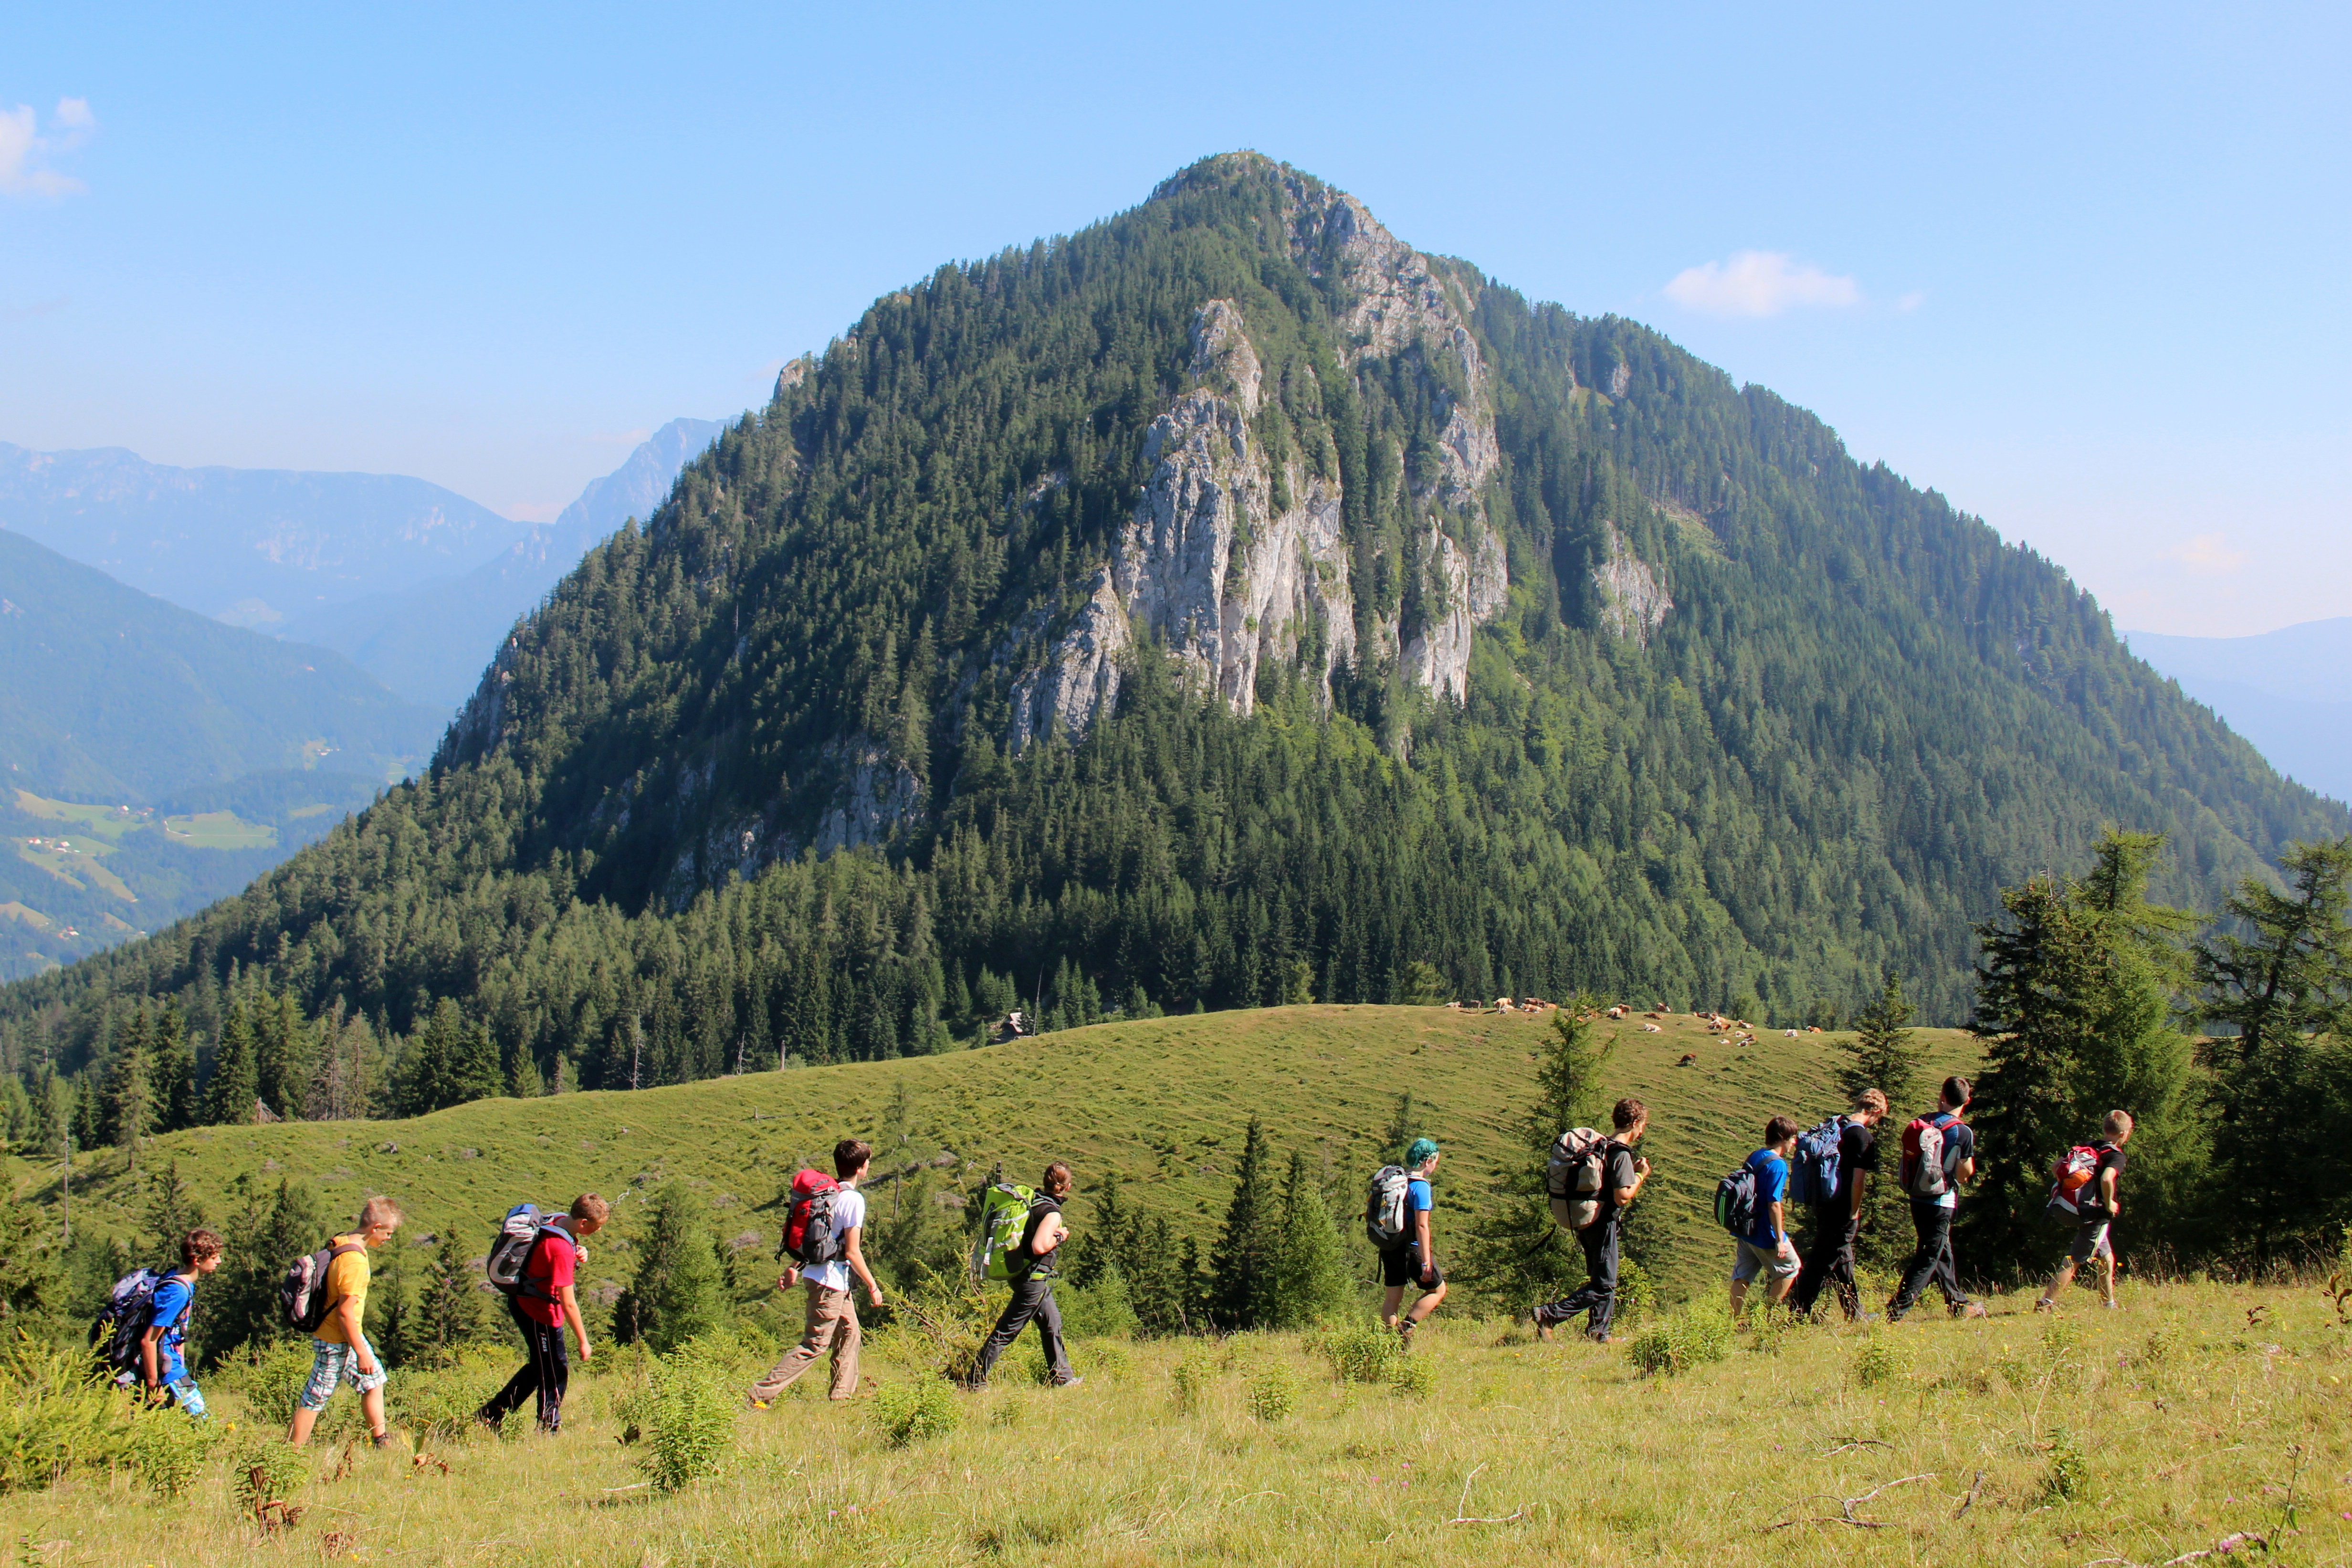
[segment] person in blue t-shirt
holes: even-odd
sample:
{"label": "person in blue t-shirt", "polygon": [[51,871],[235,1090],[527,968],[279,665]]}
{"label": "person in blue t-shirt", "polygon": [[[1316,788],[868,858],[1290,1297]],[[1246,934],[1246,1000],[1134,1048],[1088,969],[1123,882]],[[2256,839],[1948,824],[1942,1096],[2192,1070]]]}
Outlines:
{"label": "person in blue t-shirt", "polygon": [[1749,1155],[1745,1165],[1755,1173],[1756,1194],[1754,1215],[1748,1234],[1738,1238],[1729,1293],[1730,1310],[1735,1325],[1740,1321],[1749,1281],[1760,1274],[1768,1276],[1767,1303],[1775,1306],[1785,1300],[1801,1268],[1801,1260],[1787,1228],[1785,1208],[1789,1179],[1788,1161],[1801,1129],[1791,1118],[1776,1114],[1765,1131],[1765,1146]]}
{"label": "person in blue t-shirt", "polygon": [[[1382,1324],[1398,1331],[1401,1345],[1408,1349],[1417,1326],[1435,1310],[1446,1294],[1446,1281],[1434,1258],[1431,1226],[1433,1200],[1431,1180],[1443,1157],[1435,1141],[1425,1136],[1414,1139],[1404,1159],[1409,1176],[1406,1209],[1406,1237],[1402,1245],[1381,1252],[1385,1293],[1381,1314]],[[1407,1282],[1416,1283],[1423,1291],[1401,1321],[1399,1311]]]}
{"label": "person in blue t-shirt", "polygon": [[184,1268],[161,1280],[150,1299],[149,1320],[140,1344],[140,1367],[149,1397],[177,1405],[199,1421],[207,1417],[206,1403],[184,1363],[184,1342],[192,1314],[194,1287],[200,1279],[215,1271],[226,1253],[222,1237],[207,1228],[190,1230],[179,1243]]}

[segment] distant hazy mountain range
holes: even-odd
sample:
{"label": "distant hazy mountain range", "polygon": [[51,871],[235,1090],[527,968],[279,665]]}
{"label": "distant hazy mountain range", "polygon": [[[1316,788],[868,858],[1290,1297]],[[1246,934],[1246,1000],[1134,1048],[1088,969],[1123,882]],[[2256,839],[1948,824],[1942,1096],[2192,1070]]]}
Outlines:
{"label": "distant hazy mountain range", "polygon": [[2289,777],[2337,800],[2352,801],[2352,616],[2299,624],[2257,637],[2207,638],[2135,632],[2126,633],[2131,649],[2161,673],[2177,679],[2186,693],[2210,707]]}
{"label": "distant hazy mountain range", "polygon": [[647,517],[680,470],[720,429],[715,421],[679,419],[663,427],[549,525],[520,524],[425,480],[399,476],[173,467],[148,463],[122,448],[40,453],[0,442],[0,526],[144,591],[221,621],[337,650],[402,697],[449,713],[472,689],[502,636],[595,542],[631,517]]}
{"label": "distant hazy mountain range", "polygon": [[439,710],[404,701],[340,655],[234,627],[142,593],[15,533],[0,532],[0,977],[33,973],[163,925],[234,890],[325,831],[428,755],[443,722]]}
{"label": "distant hazy mountain range", "polygon": [[593,482],[552,523],[533,526],[499,553],[461,575],[444,576],[289,618],[280,633],[342,652],[401,695],[451,712],[471,693],[501,638],[595,543],[631,518],[646,519],[666,495],[684,464],[703,450],[722,428],[717,421],[674,419],[635,449],[619,469]]}

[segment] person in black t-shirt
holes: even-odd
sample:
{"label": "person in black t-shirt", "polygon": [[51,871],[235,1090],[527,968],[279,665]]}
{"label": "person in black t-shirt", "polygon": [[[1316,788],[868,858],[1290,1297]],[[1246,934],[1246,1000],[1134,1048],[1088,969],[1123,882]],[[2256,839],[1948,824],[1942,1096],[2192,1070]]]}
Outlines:
{"label": "person in black t-shirt", "polygon": [[1838,1186],[1816,1210],[1813,1239],[1789,1302],[1793,1312],[1811,1315],[1825,1281],[1833,1287],[1840,1305],[1849,1321],[1863,1318],[1854,1274],[1854,1247],[1860,1226],[1868,1176],[1879,1169],[1876,1128],[1887,1112],[1888,1103],[1883,1091],[1872,1087],[1856,1093],[1840,1135]]}
{"label": "person in black t-shirt", "polygon": [[1906,1136],[1906,1147],[1898,1158],[1899,1177],[1911,1194],[1912,1217],[1918,1244],[1896,1293],[1887,1305],[1886,1321],[1892,1324],[1905,1316],[1931,1282],[1940,1290],[1953,1317],[1986,1317],[1985,1308],[1969,1298],[1959,1285],[1950,1237],[1959,1190],[1974,1180],[1974,1131],[1959,1119],[1971,1100],[1972,1089],[1967,1079],[1955,1076],[1945,1080],[1937,1110],[1927,1119],[1940,1131],[1943,1148],[1940,1194],[1923,1195],[1916,1180],[1916,1150]]}
{"label": "person in black t-shirt", "polygon": [[1084,1381],[1070,1366],[1062,1331],[1062,1321],[1052,1293],[1053,1281],[1058,1275],[1059,1248],[1069,1234],[1060,1208],[1074,1185],[1068,1165],[1056,1160],[1046,1168],[1039,1194],[1032,1204],[1021,1242],[1007,1253],[1013,1276],[1012,1299],[980,1351],[967,1387],[983,1386],[994,1363],[1033,1319],[1036,1323],[1054,1387],[1072,1387]]}
{"label": "person in black t-shirt", "polygon": [[1538,1304],[1532,1311],[1536,1337],[1549,1342],[1554,1328],[1580,1313],[1589,1313],[1587,1335],[1600,1344],[1612,1342],[1608,1331],[1613,1310],[1619,1270],[1619,1236],[1623,1210],[1634,1200],[1650,1173],[1650,1163],[1632,1152],[1646,1130],[1646,1109],[1639,1100],[1622,1099],[1612,1110],[1613,1133],[1602,1154],[1603,1169],[1597,1216],[1576,1236],[1588,1267],[1588,1285],[1556,1301]]}
{"label": "person in black t-shirt", "polygon": [[2116,1192],[2126,1161],[2122,1147],[2134,1131],[2134,1120],[2126,1110],[2116,1110],[2105,1117],[2102,1138],[2093,1146],[2099,1152],[2098,1163],[2079,1201],[2078,1220],[2071,1250],[2035,1304],[2035,1311],[2054,1311],[2057,1296],[2074,1279],[2080,1265],[2097,1259],[2105,1308],[2115,1310],[2119,1307],[2115,1292],[2115,1257],[2109,1227],[2119,1213]]}

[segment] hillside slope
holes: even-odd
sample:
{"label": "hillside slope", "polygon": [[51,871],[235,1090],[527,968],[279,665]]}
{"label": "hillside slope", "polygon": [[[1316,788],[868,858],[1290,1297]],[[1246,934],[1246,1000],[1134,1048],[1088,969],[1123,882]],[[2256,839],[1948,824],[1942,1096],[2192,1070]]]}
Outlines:
{"label": "hillside slope", "polygon": [[769,406],[727,429],[650,521],[595,549],[507,644],[422,779],[234,900],[155,941],[0,994],[0,1009],[69,1065],[103,1049],[109,997],[173,992],[200,1009],[231,963],[266,971],[316,1012],[340,1000],[406,1031],[427,999],[450,995],[542,1066],[590,1086],[710,1077],[742,1054],[823,1062],[933,1050],[1020,997],[1057,1023],[1317,998],[1344,1002],[1593,987],[1780,1017],[1861,1000],[1894,967],[1936,1022],[1967,1016],[1974,935],[2002,885],[2080,860],[2103,821],[2170,836],[2159,897],[2207,908],[2291,840],[2345,833],[2352,815],[2294,784],[2120,647],[2098,606],[2054,567],[1892,473],[1855,463],[1821,422],[1630,322],[1535,305],[1467,264],[1412,251],[1345,194],[1253,153],[1187,168],[1137,208],[1080,233],[940,271],[881,299],[838,343],[786,367]]}
{"label": "hillside slope", "polygon": [[[764,1072],[659,1089],[482,1100],[411,1121],[207,1128],[150,1140],[141,1157],[149,1173],[172,1161],[210,1215],[222,1215],[227,1186],[241,1172],[307,1182],[338,1215],[374,1190],[396,1194],[412,1214],[411,1239],[453,1226],[485,1236],[514,1201],[565,1202],[583,1189],[617,1198],[675,1176],[709,1198],[722,1233],[772,1248],[777,1216],[765,1206],[799,1165],[824,1163],[837,1137],[866,1136],[879,1148],[875,1204],[889,1205],[892,1173],[951,1152],[950,1180],[967,1190],[998,1162],[1025,1181],[1051,1157],[1072,1160],[1083,1190],[1114,1168],[1128,1184],[1124,1197],[1207,1245],[1221,1226],[1244,1126],[1257,1114],[1278,1153],[1301,1150],[1347,1213],[1357,1205],[1401,1093],[1413,1094],[1419,1126],[1447,1147],[1438,1223],[1449,1257],[1498,1170],[1516,1169],[1516,1123],[1531,1096],[1533,1060],[1550,1033],[1544,1017],[1428,1008],[1314,1005],[1103,1025],[945,1057]],[[1739,1055],[1685,1016],[1651,1036],[1625,1026],[1606,1072],[1612,1093],[1642,1096],[1654,1110],[1648,1141],[1669,1277],[1695,1282],[1724,1263],[1707,1209],[1715,1179],[1749,1152],[1768,1116],[1782,1110],[1810,1120],[1836,1105],[1831,1079],[1843,1037],[1773,1037]],[[75,1223],[131,1240],[148,1199],[118,1150],[79,1158],[73,1194]],[[1920,1031],[1929,1072],[1972,1069],[1979,1053],[1964,1034]],[[58,1170],[18,1161],[10,1165],[18,1198],[55,1202]],[[626,1277],[628,1253],[606,1242],[588,1272],[606,1300]]]}
{"label": "hillside slope", "polygon": [[2210,706],[2284,773],[2338,801],[2352,800],[2352,617],[2336,617],[2244,637],[2200,637],[2134,632],[2125,634],[2132,649],[2160,673],[2175,679],[2189,696]]}

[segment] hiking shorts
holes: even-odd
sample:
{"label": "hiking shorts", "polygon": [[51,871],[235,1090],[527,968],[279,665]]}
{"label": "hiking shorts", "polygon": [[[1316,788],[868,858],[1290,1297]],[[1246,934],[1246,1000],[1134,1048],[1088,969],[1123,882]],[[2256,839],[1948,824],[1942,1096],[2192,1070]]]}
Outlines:
{"label": "hiking shorts", "polygon": [[1794,1279],[1801,1269],[1801,1260],[1791,1241],[1785,1239],[1772,1247],[1760,1247],[1744,1237],[1736,1240],[1736,1253],[1732,1279],[1735,1283],[1747,1281],[1763,1273],[1776,1279]]}
{"label": "hiking shorts", "polygon": [[[1418,1247],[1409,1247],[1402,1249],[1385,1250],[1381,1253],[1383,1286],[1391,1288],[1422,1284]],[[1442,1271],[1433,1268],[1426,1289],[1433,1289],[1445,1281]]]}
{"label": "hiking shorts", "polygon": [[362,1394],[382,1388],[388,1379],[380,1357],[375,1357],[377,1371],[365,1374],[359,1373],[357,1352],[353,1347],[314,1340],[314,1365],[297,1400],[299,1408],[314,1412],[324,1409],[339,1383],[347,1383]]}
{"label": "hiking shorts", "polygon": [[2089,1262],[2095,1257],[2113,1260],[2114,1254],[2109,1237],[2109,1222],[2104,1218],[2095,1220],[2085,1219],[2077,1226],[2069,1257],[2077,1266]]}

